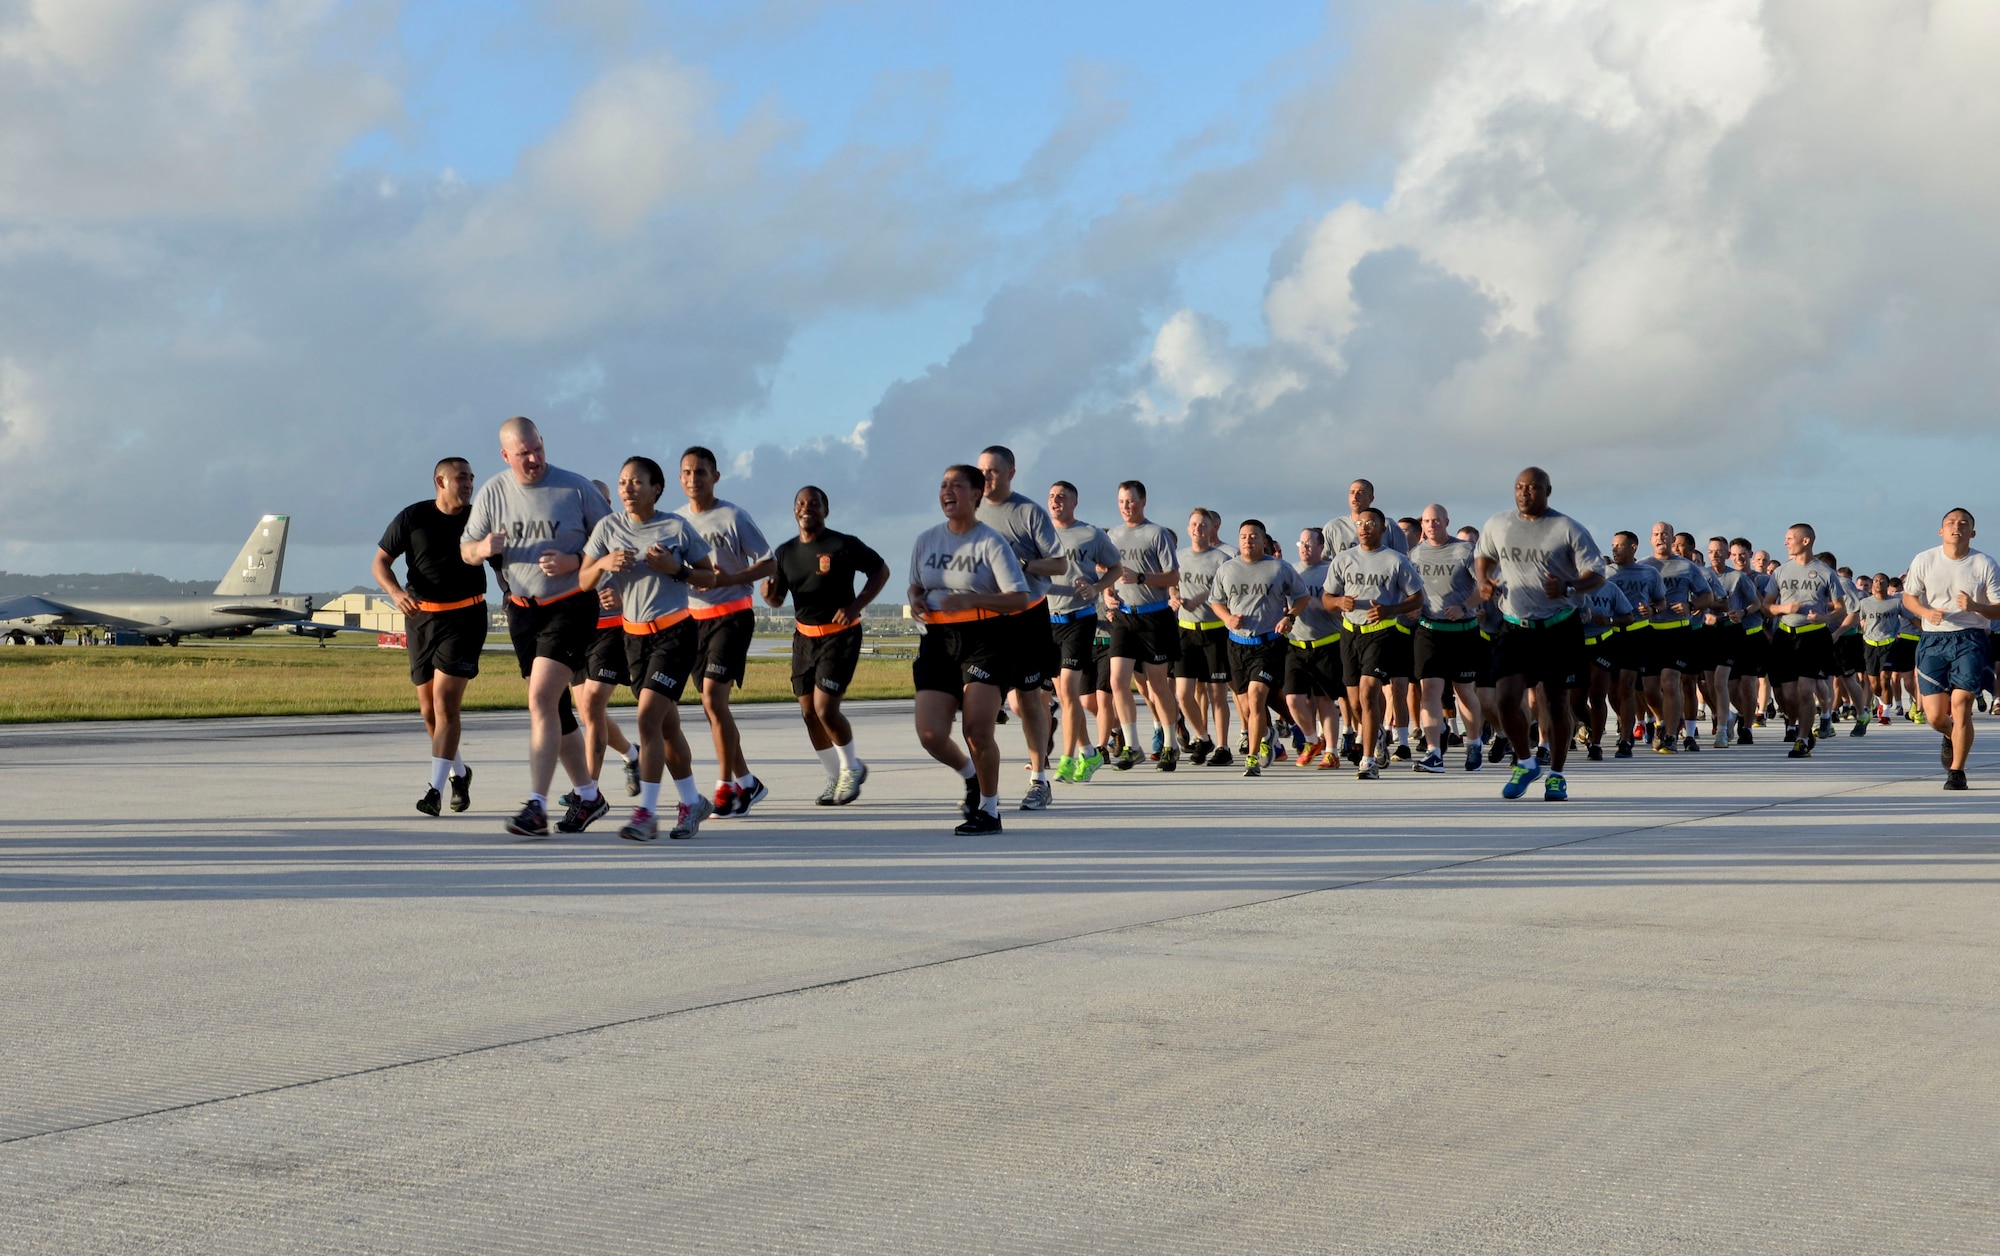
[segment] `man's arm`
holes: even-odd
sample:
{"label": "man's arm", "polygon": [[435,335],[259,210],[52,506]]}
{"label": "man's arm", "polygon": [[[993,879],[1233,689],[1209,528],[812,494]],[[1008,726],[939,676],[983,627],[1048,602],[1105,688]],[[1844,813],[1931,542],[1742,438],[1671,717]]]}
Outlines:
{"label": "man's arm", "polygon": [[398,611],[406,616],[417,612],[416,599],[398,582],[393,569],[393,560],[387,552],[378,547],[371,568],[372,573],[379,587],[388,595]]}
{"label": "man's arm", "polygon": [[865,607],[872,603],[889,581],[892,574],[889,564],[884,561],[868,578],[861,591],[853,602],[834,613],[833,620],[837,625],[858,622]]}

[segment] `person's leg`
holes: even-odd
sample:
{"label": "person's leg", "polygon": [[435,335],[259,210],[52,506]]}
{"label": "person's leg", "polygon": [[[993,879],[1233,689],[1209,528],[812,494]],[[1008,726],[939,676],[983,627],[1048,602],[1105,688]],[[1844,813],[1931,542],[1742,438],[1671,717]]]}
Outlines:
{"label": "person's leg", "polygon": [[1659,718],[1656,746],[1672,746],[1682,730],[1684,692],[1681,672],[1671,668],[1662,668],[1657,677],[1658,698],[1655,705]]}
{"label": "person's leg", "polygon": [[1953,689],[1949,695],[1952,753],[1952,770],[1963,771],[1966,767],[1975,734],[1974,710],[1977,692],[1966,689]]}
{"label": "person's leg", "polygon": [[1569,689],[1562,686],[1558,679],[1550,679],[1547,683],[1548,697],[1543,714],[1546,723],[1542,730],[1551,755],[1549,762],[1551,770],[1558,775],[1562,773],[1572,744],[1574,728]]}
{"label": "person's leg", "polygon": [[581,743],[576,733],[566,738],[561,730],[560,703],[571,679],[571,667],[555,659],[539,657],[534,659],[528,680],[528,696],[530,716],[530,742],[529,763],[531,794],[545,800],[560,757],[569,768],[570,744],[575,743],[577,762],[572,776],[582,776]]}
{"label": "person's leg", "polygon": [[1494,705],[1500,728],[1524,763],[1533,754],[1533,743],[1530,739],[1527,709],[1527,696],[1529,689],[1527,678],[1517,675],[1497,677],[1494,692]]}
{"label": "person's leg", "polygon": [[933,759],[956,771],[963,771],[968,762],[968,757],[954,737],[954,729],[960,707],[959,699],[952,694],[930,690],[919,690],[915,696],[914,713],[915,729],[921,746]]}
{"label": "person's leg", "polygon": [[818,709],[820,691],[813,690],[797,698],[802,721],[810,743],[816,752],[830,750],[835,743]]}
{"label": "person's leg", "polygon": [[585,757],[585,775],[593,782],[600,778],[607,744],[608,705],[613,685],[602,681],[586,680],[572,688],[577,716],[582,728],[582,741]]}
{"label": "person's leg", "polygon": [[[1249,682],[1241,699],[1245,727],[1250,739],[1251,755],[1256,755],[1258,747],[1269,734],[1269,685],[1254,679]],[[1273,746],[1272,753],[1275,762],[1276,750]]]}
{"label": "person's leg", "polygon": [[1018,689],[1012,695],[1026,745],[1030,769],[1037,779],[1044,778],[1049,768],[1048,749],[1053,732],[1050,711],[1044,692],[1038,682],[1034,687]]}
{"label": "person's leg", "polygon": [[431,680],[415,685],[420,714],[433,745],[433,753],[435,756],[438,739],[437,713],[435,707],[435,682],[443,678],[442,673],[433,672]]}
{"label": "person's leg", "polygon": [[1387,685],[1388,723],[1393,732],[1396,745],[1407,745],[1409,728],[1412,722],[1410,707],[1410,685],[1408,680],[1398,675],[1390,679]]}
{"label": "person's leg", "polygon": [[1600,746],[1607,722],[1612,675],[1607,669],[1593,664],[1586,699],[1587,723],[1590,746]]}
{"label": "person's leg", "polygon": [[1180,713],[1167,663],[1163,662],[1148,663],[1144,669],[1147,701],[1154,721],[1163,731],[1165,744],[1170,747],[1176,745],[1177,734],[1176,726]]}
{"label": "person's leg", "polygon": [[1421,727],[1428,745],[1433,751],[1441,753],[1444,746],[1444,721],[1443,698],[1447,683],[1443,677],[1427,677],[1420,682],[1421,704]]}
{"label": "person's leg", "polygon": [[717,757],[722,783],[732,783],[737,776],[747,775],[747,768],[741,751],[739,730],[734,719],[730,701],[732,683],[728,678],[704,677],[701,686],[701,702],[710,727],[712,741]]}
{"label": "person's leg", "polygon": [[1372,675],[1363,674],[1357,687],[1361,717],[1361,743],[1365,762],[1373,759],[1382,733],[1387,712],[1387,686],[1383,680]]}
{"label": "person's leg", "polygon": [[1229,745],[1232,722],[1231,715],[1235,705],[1226,682],[1211,682],[1206,685],[1207,695],[1207,707],[1214,731],[1213,740],[1216,747],[1225,747]]}
{"label": "person's leg", "polygon": [[1115,655],[1111,660],[1111,693],[1114,722],[1121,732],[1128,748],[1137,746],[1137,706],[1133,689],[1133,677],[1136,666],[1136,659]]}
{"label": "person's leg", "polygon": [[966,685],[961,722],[964,739],[976,772],[982,805],[989,813],[997,815],[1001,754],[995,734],[994,718],[1000,706],[1001,694],[996,686],[975,683]]}

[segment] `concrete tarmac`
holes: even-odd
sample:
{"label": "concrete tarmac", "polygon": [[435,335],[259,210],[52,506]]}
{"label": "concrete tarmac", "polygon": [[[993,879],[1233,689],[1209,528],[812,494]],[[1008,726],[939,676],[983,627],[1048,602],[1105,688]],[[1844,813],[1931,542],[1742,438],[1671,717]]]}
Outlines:
{"label": "concrete tarmac", "polygon": [[[745,710],[746,750],[774,793],[750,818],[710,822],[694,842],[623,843],[614,815],[580,838],[516,844],[499,827],[524,792],[524,716],[470,718],[475,809],[433,820],[414,812],[428,750],[415,716],[24,726],[0,730],[8,818],[0,823],[0,1252],[775,1252],[1990,1253],[2000,1249],[2000,918],[1995,906],[2000,733],[1974,759],[1972,793],[1942,793],[1934,733],[1901,724],[1788,763],[1773,728],[1753,748],[1572,766],[1570,804],[1500,800],[1501,772],[1420,777],[1398,763],[1379,783],[1295,768],[1104,772],[1039,815],[1010,810],[1024,785],[1018,728],[1004,728],[1006,832],[955,839],[957,779],[918,753],[905,702],[855,708],[870,784],[850,808],[813,807],[822,777],[790,709]],[[696,764],[714,761],[695,711]]]}

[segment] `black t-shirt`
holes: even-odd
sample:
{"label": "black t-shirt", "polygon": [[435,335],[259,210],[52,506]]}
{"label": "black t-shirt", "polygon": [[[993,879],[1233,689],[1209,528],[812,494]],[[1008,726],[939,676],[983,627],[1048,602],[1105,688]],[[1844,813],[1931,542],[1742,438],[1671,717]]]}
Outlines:
{"label": "black t-shirt", "polygon": [[867,577],[884,566],[884,559],[856,537],[826,529],[813,542],[804,542],[795,537],[778,545],[774,552],[776,570],[773,577],[777,596],[782,599],[788,591],[793,599],[797,622],[814,627],[831,624],[834,613],[851,603],[856,595],[855,577]]}
{"label": "black t-shirt", "polygon": [[485,566],[465,563],[460,556],[460,543],[471,510],[447,516],[432,499],[409,505],[392,520],[378,545],[392,560],[407,555],[406,587],[419,602],[450,603],[486,594]]}

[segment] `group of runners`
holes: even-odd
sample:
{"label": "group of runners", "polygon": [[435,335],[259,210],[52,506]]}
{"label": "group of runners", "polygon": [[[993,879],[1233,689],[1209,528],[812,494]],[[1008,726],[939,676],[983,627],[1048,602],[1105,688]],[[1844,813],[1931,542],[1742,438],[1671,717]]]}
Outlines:
{"label": "group of runners", "polygon": [[[1896,577],[1841,568],[1804,522],[1787,529],[1781,560],[1740,537],[1698,539],[1665,523],[1615,534],[1607,557],[1585,526],[1551,507],[1548,473],[1531,466],[1514,479],[1514,508],[1456,530],[1442,504],[1396,520],[1376,508],[1372,483],[1353,481],[1346,512],[1297,534],[1294,564],[1262,520],[1241,520],[1227,544],[1218,512],[1194,508],[1181,535],[1148,517],[1145,485],[1121,482],[1110,529],[1078,519],[1079,488],[1059,479],[1041,502],[1016,492],[1013,452],[995,445],[940,477],[941,521],[912,547],[906,600],[922,634],[913,666],[915,731],[926,752],[963,778],[958,834],[1001,831],[999,725],[1011,709],[1024,736],[1030,782],[1020,810],[1045,810],[1059,782],[1086,783],[1101,769],[1232,767],[1232,725],[1243,776],[1258,776],[1280,757],[1374,781],[1393,763],[1442,774],[1447,750],[1462,746],[1464,771],[1505,763],[1504,797],[1567,800],[1569,752],[1618,758],[1755,744],[1754,730],[1782,713],[1789,758],[1808,758],[1844,714],[1854,737],[1904,714],[1941,732],[1946,789],[1964,789],[1974,707],[1993,686],[1991,632],[2000,615],[2000,567],[1974,549],[1971,512],[1948,511],[1934,546]],[[820,805],[852,803],[868,776],[840,706],[860,655],[862,610],[888,586],[890,565],[859,539],[829,529],[827,494],[807,485],[792,502],[797,535],[772,549],[748,513],[714,495],[720,472],[710,450],[689,447],[677,468],[685,505],[662,511],[665,472],[649,457],[627,459],[615,490],[549,464],[535,424],[516,417],[499,432],[506,470],[477,488],[463,458],[437,464],[434,496],[399,513],[378,548],[375,577],[407,617],[412,678],[432,741],[431,778],[418,810],[468,809],[472,771],[458,755],[460,701],[485,639],[486,566],[496,571],[530,705],[530,796],[506,828],[519,837],[548,835],[549,791],[559,762],[573,785],[555,830],[579,833],[610,809],[599,778],[609,751],[624,755],[627,792],[639,795],[624,838],[691,837],[709,816],[744,816],[768,792],[744,761],[729,694],[743,679],[754,626],[753,589],[772,607],[794,603],[793,695],[827,778]],[[712,799],[698,789],[677,711],[689,681],[697,685],[720,770]],[[636,745],[609,718],[608,698],[619,684],[637,693]],[[1139,696],[1154,723],[1151,753],[1140,751]],[[661,792],[670,781],[675,813],[662,825]]]}

